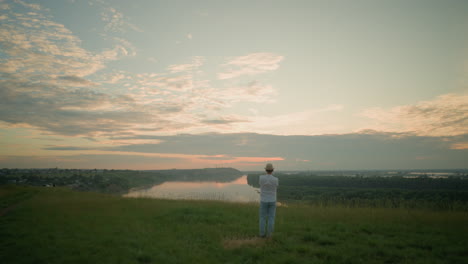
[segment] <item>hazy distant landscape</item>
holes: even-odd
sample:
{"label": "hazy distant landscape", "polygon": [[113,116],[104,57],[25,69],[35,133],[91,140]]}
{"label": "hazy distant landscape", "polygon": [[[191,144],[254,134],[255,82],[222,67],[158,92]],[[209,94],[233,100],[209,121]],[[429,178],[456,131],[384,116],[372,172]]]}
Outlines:
{"label": "hazy distant landscape", "polygon": [[[278,198],[281,203],[304,203],[318,205],[338,205],[350,207],[369,207],[414,208],[460,210],[468,210],[468,170],[460,169],[440,170],[344,171],[295,171],[274,173],[280,179],[281,185],[278,191]],[[204,169],[135,171],[131,170],[91,170],[61,169],[0,169],[0,183],[9,184],[54,187],[67,187],[74,190],[98,192],[121,195],[125,194],[132,190],[149,188],[160,185],[165,182],[207,182],[220,183],[234,181],[244,174],[248,174],[246,184],[258,188],[258,177],[262,172],[244,172],[231,168],[216,168]],[[219,190],[219,197],[223,196],[223,190]],[[198,196],[205,197],[201,192]],[[197,195],[191,194],[196,199]]]}

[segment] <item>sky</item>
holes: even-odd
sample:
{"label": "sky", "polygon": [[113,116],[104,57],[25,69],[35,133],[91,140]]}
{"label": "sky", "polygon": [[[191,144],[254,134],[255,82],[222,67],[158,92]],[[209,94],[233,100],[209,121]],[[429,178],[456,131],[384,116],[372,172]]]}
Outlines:
{"label": "sky", "polygon": [[380,0],[230,1],[134,0],[0,0],[0,168],[64,168],[151,169],[233,167],[242,170],[262,170],[266,162],[272,162],[278,170],[413,169],[445,169],[468,168],[468,15],[468,1],[460,0]]}

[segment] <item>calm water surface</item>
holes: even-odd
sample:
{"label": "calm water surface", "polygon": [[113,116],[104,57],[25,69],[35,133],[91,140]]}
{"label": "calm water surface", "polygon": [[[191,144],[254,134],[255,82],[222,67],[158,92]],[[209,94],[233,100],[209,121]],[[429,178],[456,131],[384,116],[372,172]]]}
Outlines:
{"label": "calm water surface", "polygon": [[124,197],[148,197],[153,198],[176,199],[210,200],[218,200],[240,202],[259,202],[259,190],[247,184],[247,176],[245,175],[233,181],[229,182],[195,182],[183,181],[165,182],[161,184],[153,186],[152,188],[128,192]]}

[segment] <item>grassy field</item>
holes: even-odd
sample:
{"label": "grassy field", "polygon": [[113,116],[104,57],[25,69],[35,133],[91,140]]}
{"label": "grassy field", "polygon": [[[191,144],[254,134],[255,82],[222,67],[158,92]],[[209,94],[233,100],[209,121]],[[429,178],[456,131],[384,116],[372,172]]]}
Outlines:
{"label": "grassy field", "polygon": [[127,198],[95,193],[75,192],[60,188],[20,187],[2,185],[0,189],[0,263],[158,263],[425,263],[468,263],[468,212],[371,208],[324,207],[291,204],[277,209],[276,232],[271,240],[256,239],[258,206],[254,204],[241,204],[210,201],[177,201]]}

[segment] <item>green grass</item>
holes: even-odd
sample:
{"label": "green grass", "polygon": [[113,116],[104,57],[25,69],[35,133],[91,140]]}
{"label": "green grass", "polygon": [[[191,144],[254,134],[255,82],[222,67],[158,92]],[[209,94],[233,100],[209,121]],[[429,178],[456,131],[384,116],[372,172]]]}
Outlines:
{"label": "green grass", "polygon": [[179,201],[127,198],[95,193],[82,193],[60,188],[42,188],[7,186],[0,186],[0,210],[6,211],[0,218],[0,263],[207,263],[468,263],[468,212],[462,212],[372,208],[323,207],[294,204],[277,209],[276,230],[272,240],[251,239],[257,235],[258,206],[254,204],[242,204],[207,201]]}

